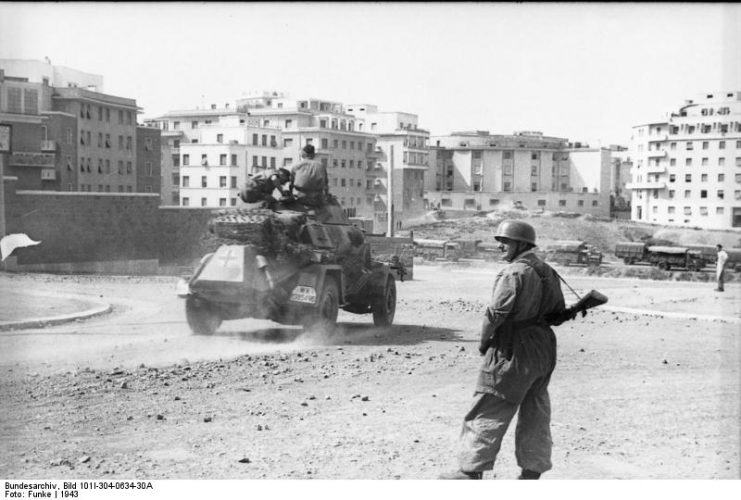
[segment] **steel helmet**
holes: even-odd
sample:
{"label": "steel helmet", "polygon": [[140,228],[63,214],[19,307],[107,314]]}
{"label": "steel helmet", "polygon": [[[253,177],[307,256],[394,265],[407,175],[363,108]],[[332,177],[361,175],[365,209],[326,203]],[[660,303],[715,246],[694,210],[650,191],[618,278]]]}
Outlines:
{"label": "steel helmet", "polygon": [[494,238],[498,241],[502,241],[502,239],[507,239],[525,242],[535,245],[535,241],[536,237],[534,228],[530,225],[524,222],[516,220],[504,220],[498,227]]}

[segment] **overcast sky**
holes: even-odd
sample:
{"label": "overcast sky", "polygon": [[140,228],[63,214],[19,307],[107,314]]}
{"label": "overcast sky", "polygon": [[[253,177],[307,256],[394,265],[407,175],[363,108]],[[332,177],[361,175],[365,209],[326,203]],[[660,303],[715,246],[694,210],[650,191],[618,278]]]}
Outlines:
{"label": "overcast sky", "polygon": [[439,136],[458,130],[483,130],[507,134],[517,130],[537,130],[549,135],[600,144],[629,143],[632,126],[653,120],[698,94],[719,90],[741,90],[741,7],[733,4],[501,4],[348,3],[225,4],[28,3],[0,3],[0,58],[38,59],[104,76],[105,93],[136,99],[147,119],[171,110],[232,101],[250,90],[280,90],[294,97],[315,97],[346,103],[374,103],[383,111],[403,111],[418,114],[420,126]]}

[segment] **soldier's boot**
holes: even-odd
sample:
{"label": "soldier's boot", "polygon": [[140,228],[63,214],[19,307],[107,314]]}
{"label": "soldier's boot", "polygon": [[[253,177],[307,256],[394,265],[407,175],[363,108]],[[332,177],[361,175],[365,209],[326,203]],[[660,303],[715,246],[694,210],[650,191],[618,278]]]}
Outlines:
{"label": "soldier's boot", "polygon": [[517,479],[520,480],[537,480],[541,477],[541,473],[526,469],[522,469],[521,473],[520,474]]}
{"label": "soldier's boot", "polygon": [[470,472],[458,470],[454,472],[443,473],[438,476],[438,479],[455,480],[482,480],[483,472]]}

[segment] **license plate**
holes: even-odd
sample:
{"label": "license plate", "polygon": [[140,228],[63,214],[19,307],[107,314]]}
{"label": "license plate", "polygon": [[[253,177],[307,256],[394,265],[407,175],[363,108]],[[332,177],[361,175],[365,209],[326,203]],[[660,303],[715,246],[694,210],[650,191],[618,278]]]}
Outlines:
{"label": "license plate", "polygon": [[291,295],[290,300],[296,302],[312,304],[316,303],[316,292],[314,288],[305,286],[298,286],[293,289]]}

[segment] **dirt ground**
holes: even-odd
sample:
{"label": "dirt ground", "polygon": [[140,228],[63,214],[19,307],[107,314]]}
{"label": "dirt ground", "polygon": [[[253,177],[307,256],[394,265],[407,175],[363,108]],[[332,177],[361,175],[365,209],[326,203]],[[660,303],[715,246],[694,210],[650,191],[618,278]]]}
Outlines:
{"label": "dirt ground", "polygon": [[[108,315],[50,328],[0,332],[0,397],[4,403],[0,419],[0,477],[34,479],[56,477],[170,479],[434,479],[440,472],[456,468],[455,451],[461,420],[470,403],[479,363],[477,330],[497,267],[415,266],[415,281],[398,283],[399,302],[394,326],[387,330],[373,328],[371,318],[340,313],[341,332],[330,336],[253,320],[227,321],[213,337],[192,336],[186,326],[182,301],[175,296],[173,278],[71,277],[44,275],[5,275],[0,278],[40,293],[73,293],[109,302],[114,310]],[[740,445],[741,400],[740,363],[741,288],[733,282],[724,294],[712,293],[713,283],[670,282],[566,276],[579,293],[595,287],[611,298],[605,308],[557,328],[560,360],[551,384],[554,468],[543,479],[738,479],[741,475]],[[511,428],[494,469],[485,479],[512,479],[518,474]]]}

